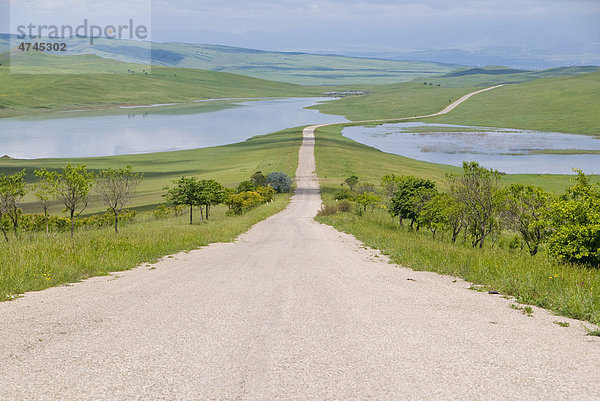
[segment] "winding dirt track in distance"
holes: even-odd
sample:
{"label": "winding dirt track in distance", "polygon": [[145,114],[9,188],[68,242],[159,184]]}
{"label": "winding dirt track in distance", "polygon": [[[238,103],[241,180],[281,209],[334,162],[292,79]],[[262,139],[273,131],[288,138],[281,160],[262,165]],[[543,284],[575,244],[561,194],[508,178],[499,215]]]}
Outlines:
{"label": "winding dirt track in distance", "polygon": [[[154,265],[26,295],[16,301],[0,303],[0,400],[438,400],[594,400],[600,399],[600,338],[585,336],[580,321],[553,316],[536,307],[532,318],[509,308],[511,300],[470,290],[468,283],[449,277],[390,265],[384,256],[361,245],[356,239],[312,220],[321,205],[318,179],[314,174],[314,126],[305,129],[296,178],[298,189],[287,209],[259,223],[232,243],[217,243],[192,252],[174,255]],[[552,321],[570,321],[571,327],[561,328]]]}

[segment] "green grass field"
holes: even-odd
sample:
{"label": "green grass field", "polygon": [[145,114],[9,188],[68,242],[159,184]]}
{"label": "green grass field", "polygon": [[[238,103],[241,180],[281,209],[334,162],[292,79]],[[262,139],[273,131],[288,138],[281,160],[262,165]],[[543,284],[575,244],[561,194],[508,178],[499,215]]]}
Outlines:
{"label": "green grass field", "polygon": [[[92,158],[70,159],[45,159],[23,160],[0,159],[0,172],[7,174],[24,169],[28,170],[28,179],[33,180],[33,170],[38,168],[59,169],[67,163],[75,164],[84,163],[90,169],[95,171],[110,167],[117,168],[131,165],[134,171],[144,173],[144,179],[131,205],[138,210],[147,210],[164,201],[162,197],[164,187],[174,180],[184,176],[197,176],[203,179],[214,179],[226,186],[234,186],[258,170],[264,173],[282,171],[293,177],[297,166],[299,148],[301,144],[301,128],[292,128],[277,133],[255,137],[243,142],[223,146],[172,152]],[[30,192],[25,199],[23,207],[26,212],[41,213],[41,207]],[[97,212],[105,209],[99,201],[93,197],[87,212]],[[58,213],[63,208],[55,202],[50,209],[54,213]]]}
{"label": "green grass field", "polygon": [[[103,108],[121,105],[140,105],[187,102],[199,99],[216,98],[246,98],[279,96],[283,97],[304,96],[316,96],[323,92],[323,88],[306,87],[286,83],[269,81],[229,73],[180,68],[152,67],[152,73],[147,76],[141,71],[149,67],[144,65],[124,63],[89,55],[77,56],[59,56],[40,54],[35,56],[35,62],[39,67],[14,67],[12,74],[7,64],[7,53],[0,56],[0,117],[3,117],[61,110]],[[80,74],[60,73],[62,68],[84,72]],[[15,73],[20,69],[29,72],[24,74]],[[128,69],[135,73],[127,73]]]}
{"label": "green grass field", "polygon": [[583,134],[600,136],[600,71],[577,76],[545,78],[516,85],[510,85],[477,95],[447,115],[431,118],[423,121],[440,123],[478,125]]}
{"label": "green grass field", "polygon": [[[423,119],[424,122],[500,127],[595,135],[600,135],[600,71],[571,76],[556,76],[548,78],[541,78],[527,82],[509,85],[476,95],[447,115]],[[454,86],[465,77],[452,77],[452,86],[423,85],[423,81],[381,86],[372,88],[372,92],[361,96],[348,97],[338,101],[312,106],[325,113],[343,115],[352,121],[397,118],[431,114],[441,110],[450,103],[463,95],[478,89],[483,81],[479,78],[464,83],[468,86]],[[437,82],[431,78],[428,82]]]}

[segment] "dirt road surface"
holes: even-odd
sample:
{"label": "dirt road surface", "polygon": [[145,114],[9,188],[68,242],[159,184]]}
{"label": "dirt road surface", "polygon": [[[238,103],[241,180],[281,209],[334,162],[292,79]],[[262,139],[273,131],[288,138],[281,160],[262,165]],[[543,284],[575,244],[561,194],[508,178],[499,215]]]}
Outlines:
{"label": "dirt road surface", "polygon": [[[416,272],[390,264],[376,251],[366,248],[353,238],[312,220],[321,204],[314,163],[314,127],[305,128],[297,175],[297,191],[288,209],[254,226],[234,243],[218,244],[166,258],[155,265],[30,294],[20,299],[0,304],[0,400],[471,400],[600,400],[600,338],[585,336],[580,322],[554,316],[536,307],[532,318],[508,307],[512,302],[499,296],[468,290],[469,283],[432,273]],[[572,322],[569,328],[558,327],[553,320]]]}

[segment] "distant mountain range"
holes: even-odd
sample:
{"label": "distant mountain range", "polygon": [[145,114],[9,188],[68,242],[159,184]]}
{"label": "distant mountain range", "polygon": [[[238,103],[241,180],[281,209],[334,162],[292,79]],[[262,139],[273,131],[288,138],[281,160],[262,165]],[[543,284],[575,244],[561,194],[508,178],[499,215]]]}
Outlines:
{"label": "distant mountain range", "polygon": [[[562,68],[539,72],[526,63],[518,68],[490,67],[472,69],[456,61],[465,60],[466,52],[460,50],[428,51],[397,54],[377,52],[362,52],[363,57],[352,57],[348,55],[265,51],[261,50],[215,45],[179,43],[151,43],[123,40],[97,39],[92,47],[84,39],[69,40],[69,55],[91,54],[124,62],[147,64],[151,61],[153,65],[172,67],[191,68],[234,73],[264,79],[306,85],[330,85],[381,84],[405,82],[416,78],[423,79],[438,77],[437,81],[453,86],[457,83],[471,81],[475,83],[521,82],[543,76],[569,75],[595,71],[595,67]],[[474,57],[472,53],[468,58],[482,61],[482,66],[503,65],[502,57],[484,52]],[[10,49],[10,35],[0,34],[0,52]],[[512,54],[513,60],[520,55]]]}

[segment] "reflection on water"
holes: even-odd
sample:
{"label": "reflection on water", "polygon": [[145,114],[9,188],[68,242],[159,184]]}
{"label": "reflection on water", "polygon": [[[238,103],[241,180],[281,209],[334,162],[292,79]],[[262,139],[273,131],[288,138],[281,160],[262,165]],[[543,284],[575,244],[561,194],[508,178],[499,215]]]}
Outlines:
{"label": "reflection on water", "polygon": [[476,161],[488,168],[493,168],[506,173],[528,173],[573,174],[572,168],[579,168],[590,174],[600,174],[600,154],[531,154],[543,150],[600,150],[600,140],[590,136],[508,129],[503,129],[418,123],[413,122],[389,124],[367,127],[348,127],[343,130],[344,136],[380,150],[428,162],[459,166],[465,161]]}
{"label": "reflection on water", "polygon": [[315,110],[303,109],[320,101],[332,100],[321,98],[286,98],[221,104],[212,105],[188,104],[167,107],[145,108],[137,112],[133,109],[107,112],[81,113],[57,113],[39,118],[20,118],[0,119],[0,157],[5,154],[15,158],[38,158],[87,157],[143,153],[189,149],[221,145],[243,141],[253,136],[274,132],[291,127],[311,124],[341,122],[348,121],[342,117],[322,114]]}

